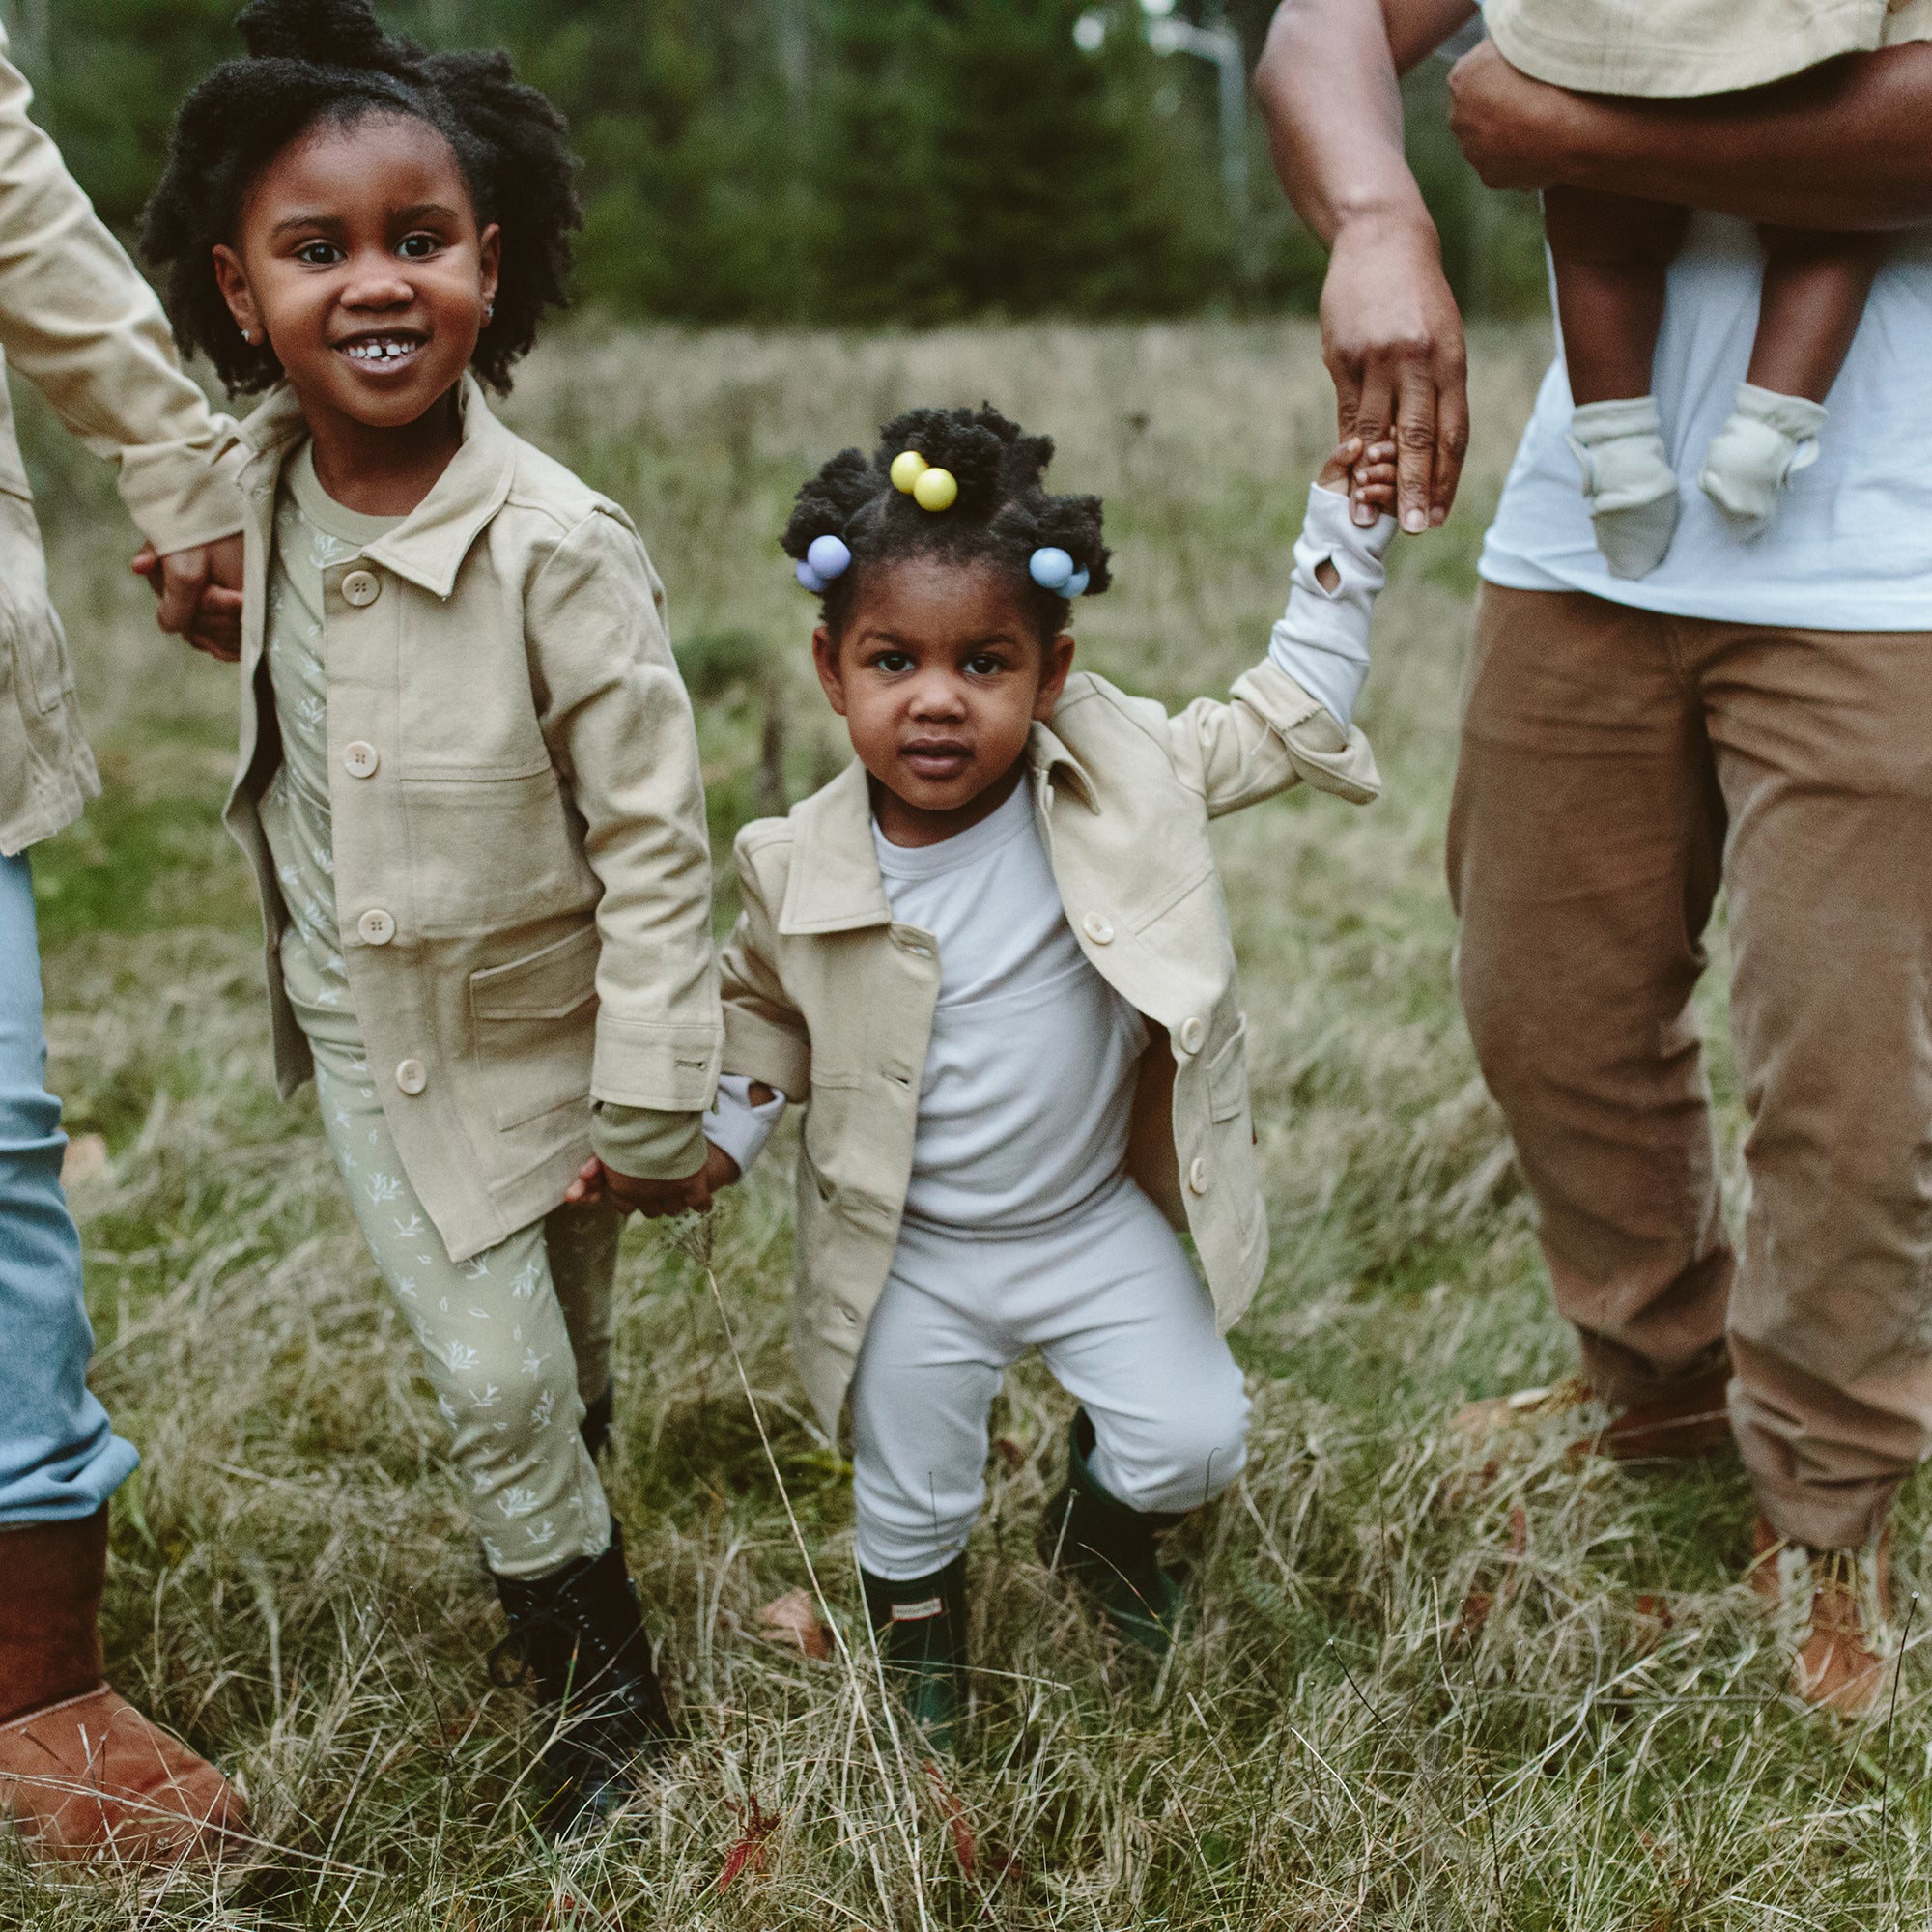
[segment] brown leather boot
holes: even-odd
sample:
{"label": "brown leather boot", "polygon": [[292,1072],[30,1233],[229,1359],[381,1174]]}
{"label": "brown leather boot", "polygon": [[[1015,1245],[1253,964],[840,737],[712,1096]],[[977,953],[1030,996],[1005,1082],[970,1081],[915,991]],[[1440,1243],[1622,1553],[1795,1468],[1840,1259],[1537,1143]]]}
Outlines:
{"label": "brown leather boot", "polygon": [[1694,1459],[1720,1452],[1734,1442],[1725,1403],[1730,1367],[1725,1363],[1671,1386],[1655,1401],[1615,1409],[1600,1399],[1580,1377],[1572,1377],[1548,1388],[1527,1390],[1465,1406],[1455,1417],[1456,1431],[1473,1445],[1484,1445],[1504,1432],[1540,1431],[1546,1426],[1577,1429],[1569,1448],[1574,1456],[1600,1454],[1618,1460]]}
{"label": "brown leather boot", "polygon": [[1863,1549],[1814,1549],[1782,1538],[1762,1514],[1754,1524],[1754,1558],[1748,1577],[1753,1589],[1776,1605],[1794,1649],[1793,1687],[1804,1702],[1850,1717],[1865,1716],[1880,1704],[1889,1677],[1883,1650],[1884,1626],[1889,1610],[1889,1529]]}
{"label": "brown leather boot", "polygon": [[105,1577],[107,1512],[105,1506],[89,1519],[0,1529],[0,1813],[10,1813],[22,1839],[47,1857],[80,1859],[102,1854],[162,1863],[218,1856],[225,1840],[245,1826],[243,1801],[215,1770],[120,1698],[103,1681],[98,1616]]}

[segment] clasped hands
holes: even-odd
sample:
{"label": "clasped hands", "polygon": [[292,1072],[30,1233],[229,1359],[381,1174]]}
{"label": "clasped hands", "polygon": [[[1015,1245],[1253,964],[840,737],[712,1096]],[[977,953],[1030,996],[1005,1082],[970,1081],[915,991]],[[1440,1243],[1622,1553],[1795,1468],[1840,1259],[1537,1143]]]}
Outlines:
{"label": "clasped hands", "polygon": [[243,539],[238,535],[159,554],[152,543],[144,543],[131,563],[134,573],[147,579],[157,599],[157,621],[163,632],[183,637],[192,647],[222,662],[236,663],[241,655],[243,564]]}

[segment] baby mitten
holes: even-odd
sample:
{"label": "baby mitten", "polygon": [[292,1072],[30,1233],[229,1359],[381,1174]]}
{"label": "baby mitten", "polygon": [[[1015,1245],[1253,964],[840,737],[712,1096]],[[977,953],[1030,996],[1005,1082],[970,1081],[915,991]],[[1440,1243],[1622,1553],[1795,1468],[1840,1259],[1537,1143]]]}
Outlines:
{"label": "baby mitten", "polygon": [[1828,416],[1824,406],[1809,399],[1780,394],[1745,382],[1738,384],[1734,412],[1710,443],[1697,481],[1742,538],[1758,536],[1776,508],[1779,493],[1790,476],[1818,460],[1818,436]]}
{"label": "baby mitten", "polygon": [[1597,542],[1611,575],[1626,579],[1643,578],[1662,560],[1670,546],[1678,517],[1678,480],[1661,435],[1661,419],[1654,396],[1584,404],[1574,411],[1568,442],[1582,468],[1585,492]]}

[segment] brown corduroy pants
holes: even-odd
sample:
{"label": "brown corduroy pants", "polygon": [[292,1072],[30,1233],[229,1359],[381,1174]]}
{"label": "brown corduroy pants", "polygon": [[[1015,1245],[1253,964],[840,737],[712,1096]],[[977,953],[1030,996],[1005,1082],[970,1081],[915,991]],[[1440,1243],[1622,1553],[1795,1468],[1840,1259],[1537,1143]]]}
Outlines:
{"label": "brown corduroy pants", "polygon": [[[1463,922],[1458,983],[1484,1074],[1507,1116],[1542,1216],[1541,1236],[1559,1310],[1578,1330],[1587,1378],[1612,1403],[1639,1401],[1714,1364],[1729,1340],[1732,1423],[1766,1513],[1780,1533],[1819,1547],[1856,1547],[1874,1533],[1903,1478],[1932,1447],[1932,635],[1784,630],[1653,615],[1585,595],[1485,587],[1479,608],[1449,835],[1450,887]],[[1751,1126],[1746,1151],[1751,1187],[1741,1259],[1720,1217],[1707,1094],[1690,998],[1706,960],[1700,940],[1721,883],[1734,956],[1731,1023]]]}

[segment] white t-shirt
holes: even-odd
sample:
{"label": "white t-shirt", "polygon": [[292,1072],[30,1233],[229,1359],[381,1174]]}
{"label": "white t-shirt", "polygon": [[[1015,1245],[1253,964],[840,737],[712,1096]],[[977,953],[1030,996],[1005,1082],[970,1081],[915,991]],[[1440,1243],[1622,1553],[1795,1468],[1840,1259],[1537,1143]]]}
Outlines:
{"label": "white t-shirt", "polygon": [[1072,934],[1035,818],[1029,788],[1023,781],[989,818],[939,845],[910,848],[893,845],[874,828],[875,850],[894,918],[934,936],[942,977],[921,1087],[906,1216],[949,1229],[1025,1227],[1064,1213],[1117,1178],[1123,1167],[1133,1087],[1148,1037],[1142,1016],[1092,967]]}
{"label": "white t-shirt", "polygon": [[1575,458],[1565,442],[1573,407],[1561,355],[1545,379],[1484,546],[1479,574],[1506,587],[1585,591],[1627,606],[1679,615],[1798,629],[1932,631],[1932,225],[1893,236],[1846,362],[1830,393],[1818,462],[1792,478],[1771,527],[1753,543],[1735,538],[1694,481],[1704,450],[1731,411],[1755,332],[1763,255],[1751,224],[1699,212],[1668,276],[1668,300],[1654,368],[1665,440],[1680,475],[1681,518],[1670,554],[1640,581],[1611,578],[1594,543]]}

